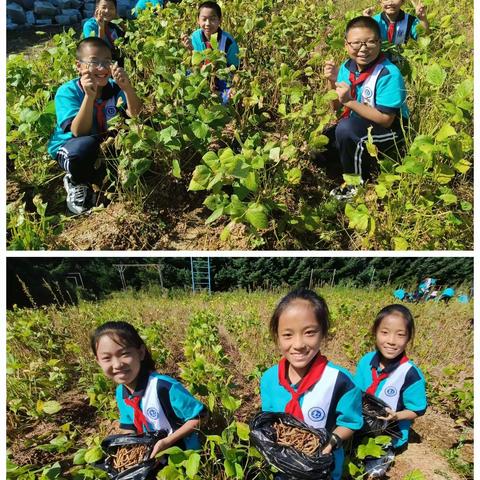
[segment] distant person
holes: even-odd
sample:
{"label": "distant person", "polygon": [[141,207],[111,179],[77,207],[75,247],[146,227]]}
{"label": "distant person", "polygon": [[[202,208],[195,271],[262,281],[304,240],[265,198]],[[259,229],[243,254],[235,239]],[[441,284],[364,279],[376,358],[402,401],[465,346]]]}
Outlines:
{"label": "distant person", "polygon": [[374,158],[368,153],[366,145],[370,136],[380,153],[395,152],[404,142],[404,129],[409,113],[406,103],[406,90],[404,81],[398,68],[389,61],[381,51],[380,30],[376,21],[367,16],[360,16],[349,21],[346,27],[345,47],[350,58],[338,68],[332,60],[327,61],[324,68],[324,75],[329,80],[331,88],[336,90],[338,98],[333,104],[336,109],[343,107],[343,112],[339,121],[323,133],[330,139],[325,152],[312,152],[313,161],[327,169],[327,174],[341,185],[329,193],[339,200],[347,200],[357,195],[357,187],[343,183],[343,174],[358,175],[361,183],[370,178],[374,169]]}
{"label": "distant person", "polygon": [[154,458],[157,453],[170,447],[177,446],[184,450],[200,448],[200,442],[196,430],[200,423],[200,417],[205,411],[205,406],[190,394],[179,381],[157,372],[155,364],[147,347],[137,331],[131,324],[121,321],[109,321],[98,327],[91,336],[90,342],[95,359],[107,378],[117,384],[116,393],[116,400],[119,411],[119,427],[126,433],[140,434],[148,431],[153,432],[163,430],[168,431],[168,436],[157,441],[149,457]]}
{"label": "distant person", "polygon": [[[343,442],[351,438],[355,430],[359,430],[363,425],[361,394],[348,371],[334,364],[321,354],[320,347],[327,337],[329,326],[329,313],[326,301],[311,290],[300,289],[291,292],[280,300],[270,320],[270,332],[276,343],[282,356],[280,362],[267,370],[261,377],[260,389],[262,412],[286,412],[313,427],[326,429],[331,436],[328,444],[324,446],[322,453],[327,454],[333,453],[335,465],[331,480],[341,480],[344,458]],[[277,479],[286,479],[281,474]]]}
{"label": "distant person", "polygon": [[[206,49],[212,49],[211,38],[213,35],[217,35],[218,49],[226,53],[227,66],[234,66],[238,68],[240,64],[238,56],[239,50],[237,43],[231,35],[220,28],[222,20],[222,13],[221,8],[216,2],[210,1],[206,1],[199,6],[197,22],[200,28],[193,32],[189,38],[186,34],[181,35],[181,40],[184,46],[190,51],[202,51]],[[227,103],[229,99],[233,96],[233,90],[231,89],[230,82],[216,78],[215,83],[215,87],[216,91],[222,99],[222,103]]]}
{"label": "distant person", "polygon": [[117,0],[96,0],[94,16],[86,21],[83,26],[83,38],[87,38],[92,36],[101,38],[103,40],[107,43],[111,50],[113,59],[118,61],[120,66],[123,66],[123,60],[115,44],[115,40],[124,36],[124,32],[119,26],[111,21],[118,18],[117,11]]}
{"label": "distant person", "polygon": [[67,193],[67,207],[73,214],[80,214],[90,209],[95,203],[92,184],[102,185],[106,172],[105,165],[96,166],[100,151],[100,145],[107,135],[107,121],[118,114],[125,113],[129,116],[139,115],[143,103],[138,97],[125,70],[112,61],[111,51],[107,43],[97,37],[89,37],[79,42],[76,51],[76,66],[79,76],[59,87],[55,96],[56,126],[48,146],[48,152],[66,172],[63,183]]}
{"label": "distant person", "polygon": [[[372,17],[379,24],[381,35],[381,40],[386,41],[398,45],[406,43],[410,38],[417,40],[418,35],[416,27],[420,24],[424,29],[427,34],[429,31],[429,23],[427,17],[426,8],[421,1],[414,3],[416,16],[411,15],[405,12],[401,8],[406,0],[380,0],[382,12]],[[363,15],[368,16],[372,16],[376,7],[370,7],[364,10]]]}
{"label": "distant person", "polygon": [[439,298],[439,300],[445,302],[447,305],[451,299],[455,296],[455,291],[452,287],[448,287],[444,289]]}
{"label": "distant person", "polygon": [[375,339],[376,350],[363,356],[357,366],[355,381],[358,387],[363,391],[379,398],[389,405],[387,416],[377,418],[391,422],[398,422],[401,438],[393,439],[384,456],[380,458],[365,461],[365,472],[369,478],[383,478],[394,459],[396,453],[400,452],[407,446],[410,427],[414,419],[424,414],[427,408],[426,389],[426,383],[423,375],[419,368],[406,356],[405,350],[409,342],[414,337],[415,329],[413,316],[406,306],[393,304],[382,309],[378,314],[371,329]]}

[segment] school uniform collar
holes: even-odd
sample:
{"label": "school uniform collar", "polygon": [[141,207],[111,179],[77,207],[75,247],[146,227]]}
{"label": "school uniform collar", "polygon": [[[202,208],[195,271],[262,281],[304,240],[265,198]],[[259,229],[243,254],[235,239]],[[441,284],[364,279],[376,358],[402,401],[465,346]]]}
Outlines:
{"label": "school uniform collar", "polygon": [[[204,31],[202,29],[201,31],[201,35],[202,41],[204,44],[209,41],[206,36]],[[223,29],[219,28],[216,33],[217,33],[217,41],[219,42],[223,31],[221,30]]]}
{"label": "school uniform collar", "polygon": [[[403,350],[386,368],[382,369],[380,373],[386,373],[388,374],[394,371],[399,366],[401,361],[405,354]],[[370,363],[371,367],[376,369],[378,371],[380,368],[380,361],[381,357],[379,351],[376,351],[376,352],[372,359]]]}
{"label": "school uniform collar", "polygon": [[150,372],[140,372],[138,377],[137,384],[133,393],[129,392],[125,385],[122,385],[122,398],[127,398],[132,397],[143,396],[145,392],[148,382],[150,376]]}
{"label": "school uniform collar", "polygon": [[[350,59],[349,59],[345,65],[348,70],[353,73],[356,74],[360,73],[359,69],[358,71],[358,66],[354,60]],[[365,67],[363,71],[367,70],[370,67],[377,62],[380,56],[384,52],[380,51],[378,56],[371,62],[367,65]]]}
{"label": "school uniform collar", "polygon": [[[399,22],[403,20],[405,16],[405,12],[402,10],[400,10],[396,20],[395,19],[395,23]],[[387,25],[391,23],[392,23],[388,18],[384,12],[382,12],[381,15],[381,17],[383,20]]]}

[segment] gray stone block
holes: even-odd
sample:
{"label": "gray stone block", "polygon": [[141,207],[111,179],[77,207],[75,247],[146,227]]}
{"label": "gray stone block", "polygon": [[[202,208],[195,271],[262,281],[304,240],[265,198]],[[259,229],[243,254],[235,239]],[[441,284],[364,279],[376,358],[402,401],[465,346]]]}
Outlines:
{"label": "gray stone block", "polygon": [[34,5],[34,12],[35,14],[47,17],[54,17],[58,12],[57,8],[51,3],[46,1],[36,0],[35,0]]}
{"label": "gray stone block", "polygon": [[36,25],[45,26],[54,24],[51,18],[45,19],[38,19],[37,17],[36,24]]}
{"label": "gray stone block", "polygon": [[15,0],[16,2],[17,3],[22,6],[25,10],[32,10],[34,6],[34,0]]}
{"label": "gray stone block", "polygon": [[36,22],[36,18],[34,12],[30,10],[26,12],[26,23],[29,25],[34,25]]}
{"label": "gray stone block", "polygon": [[71,16],[69,15],[56,15],[55,18],[56,23],[61,24],[59,25],[64,25],[66,26],[71,24]]}

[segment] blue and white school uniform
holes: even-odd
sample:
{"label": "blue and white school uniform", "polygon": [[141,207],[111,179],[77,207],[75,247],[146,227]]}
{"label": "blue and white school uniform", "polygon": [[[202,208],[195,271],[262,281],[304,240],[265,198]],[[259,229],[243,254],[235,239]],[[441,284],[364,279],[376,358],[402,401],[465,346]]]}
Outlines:
{"label": "blue and white school uniform", "polygon": [[[299,402],[304,418],[305,423],[315,428],[324,428],[331,433],[338,425],[354,430],[358,430],[363,426],[361,392],[356,386],[353,379],[348,371],[332,363],[328,362],[320,379],[315,385],[299,398]],[[274,365],[263,374],[260,384],[260,390],[262,406],[262,411],[271,412],[285,412],[286,406],[291,399],[291,394],[279,382],[279,365]],[[331,476],[332,480],[341,480],[344,458],[344,448],[334,450],[335,469]],[[292,389],[296,390],[296,385],[292,385]]]}
{"label": "blue and white school uniform", "polygon": [[[153,431],[166,430],[170,435],[189,420],[198,418],[205,406],[186,390],[180,382],[168,376],[153,372],[148,375],[140,376],[134,392],[130,393],[124,385],[118,385],[116,391],[116,399],[120,414],[120,425],[121,429],[133,430],[139,433],[138,422],[138,415],[131,403],[139,402],[138,408],[140,409],[142,417],[145,421],[141,427],[143,431]],[[180,446],[186,449],[200,449],[198,434],[193,433],[182,439]]]}
{"label": "blue and white school uniform", "polygon": [[[391,409],[395,411],[410,410],[414,412],[419,416],[423,415],[427,409],[426,386],[425,378],[419,368],[410,360],[403,363],[400,362],[402,355],[398,357],[398,360],[382,370],[380,366],[380,354],[376,351],[365,354],[358,363],[356,373],[354,378],[357,385],[362,391],[366,391],[372,384],[374,380],[372,370],[373,368],[379,376],[382,373],[389,373],[388,377],[385,378],[380,381],[373,394],[388,404]],[[392,443],[394,448],[398,448],[404,445],[408,442],[408,438],[409,430],[412,424],[412,420],[400,420],[398,423],[402,437],[398,439],[393,439]]]}
{"label": "blue and white school uniform", "polygon": [[[412,15],[406,13],[401,9],[393,26],[393,36],[391,43],[398,45],[406,43],[410,38],[417,40],[418,35],[417,30],[417,25],[421,22],[418,18]],[[382,12],[372,17],[379,24],[382,41],[389,41],[388,34],[389,27],[391,24],[384,12]]]}
{"label": "blue and white school uniform", "polygon": [[157,8],[155,7],[160,6],[162,8],[164,7],[164,3],[163,0],[138,0],[134,8],[134,16],[137,17],[140,12],[144,10],[149,6],[153,8]]}

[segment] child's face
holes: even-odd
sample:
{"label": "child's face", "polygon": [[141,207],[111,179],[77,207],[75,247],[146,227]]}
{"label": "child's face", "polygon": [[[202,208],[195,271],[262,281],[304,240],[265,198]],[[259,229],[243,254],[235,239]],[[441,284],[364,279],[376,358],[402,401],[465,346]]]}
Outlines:
{"label": "child's face", "polygon": [[403,316],[397,313],[392,313],[392,314],[385,316],[380,323],[376,332],[376,345],[381,354],[385,359],[390,360],[395,358],[403,352],[409,341],[409,335],[406,321]]}
{"label": "child's face", "polygon": [[404,0],[381,0],[381,3],[382,9],[385,14],[390,17],[396,17],[398,14],[404,2]]}
{"label": "child's face", "polygon": [[307,301],[299,299],[290,303],[279,317],[278,328],[278,344],[281,354],[285,357],[292,367],[300,373],[306,373],[306,368],[314,357],[319,352],[322,338],[321,329],[313,310],[312,305]]}
{"label": "child's face", "polygon": [[111,54],[108,49],[90,45],[85,45],[82,50],[81,59],[76,61],[77,70],[81,76],[82,75],[87,72],[93,75],[99,87],[105,87],[111,75],[111,67],[112,61]]}
{"label": "child's face", "polygon": [[205,33],[208,39],[213,34],[217,32],[220,26],[221,20],[213,9],[209,8],[202,8],[199,13],[198,20],[198,24]]}
{"label": "child's face", "polygon": [[118,384],[124,384],[134,390],[137,378],[139,374],[141,366],[141,362],[145,356],[145,348],[142,346],[139,348],[123,346],[121,340],[112,338],[108,335],[104,335],[98,340],[96,358],[97,362],[106,376]]}
{"label": "child's face", "polygon": [[108,0],[101,0],[97,5],[96,10],[96,14],[105,21],[110,21],[116,18],[117,14],[116,9],[114,3]]}
{"label": "child's face", "polygon": [[372,62],[378,57],[381,48],[381,44],[378,37],[375,32],[368,28],[364,27],[354,27],[348,31],[345,42],[346,49],[350,58],[355,61],[359,68],[363,68]]}

